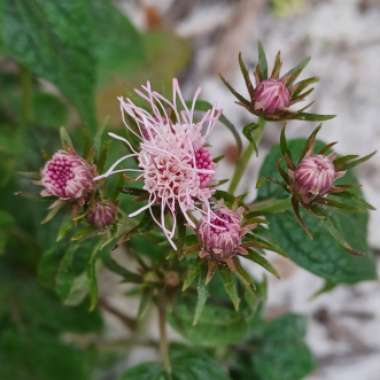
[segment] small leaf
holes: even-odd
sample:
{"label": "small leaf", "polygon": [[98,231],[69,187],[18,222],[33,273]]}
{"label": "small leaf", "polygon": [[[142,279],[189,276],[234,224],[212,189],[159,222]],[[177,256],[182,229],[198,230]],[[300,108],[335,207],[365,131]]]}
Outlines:
{"label": "small leaf", "polygon": [[265,269],[279,279],[280,277],[279,273],[277,271],[265,257],[257,252],[250,250],[250,253],[245,257],[248,259],[256,263]]}
{"label": "small leaf", "polygon": [[311,153],[312,153],[313,149],[314,146],[316,141],[316,137],[322,127],[321,123],[320,125],[319,125],[315,128],[308,138],[306,142],[305,147],[301,155],[299,160],[301,161],[305,156]]}
{"label": "small leaf", "polygon": [[277,213],[281,213],[287,210],[289,210],[290,204],[290,198],[280,199],[276,199],[272,198],[274,199],[268,199],[261,201],[255,201],[249,208],[250,214],[259,215]]}
{"label": "small leaf", "polygon": [[325,121],[330,120],[336,117],[336,115],[324,115],[311,113],[301,112],[295,112],[291,118],[298,120],[315,121]]}
{"label": "small leaf", "polygon": [[197,278],[201,272],[201,266],[199,262],[198,261],[194,263],[189,263],[188,268],[186,272],[185,277],[183,282],[182,291],[186,291],[193,283]]}
{"label": "small leaf", "polygon": [[58,213],[63,207],[65,204],[65,202],[59,200],[54,203],[54,207],[51,208],[45,217],[41,222],[41,224],[46,224],[52,220]]}
{"label": "small leaf", "polygon": [[272,72],[271,77],[273,79],[279,79],[279,77],[282,65],[281,54],[279,50],[276,55],[275,62]]}
{"label": "small leaf", "polygon": [[367,161],[373,157],[377,152],[378,151],[375,151],[367,155],[357,159],[349,162],[344,165],[344,169],[347,170],[351,169],[360,164]]}
{"label": "small leaf", "polygon": [[299,96],[305,88],[306,88],[310,85],[319,81],[319,78],[317,77],[312,77],[303,80],[299,82],[294,86],[292,96],[295,97]]}
{"label": "small leaf", "polygon": [[137,314],[137,319],[140,320],[145,314],[152,302],[153,302],[152,291],[150,288],[147,288],[142,291],[140,299],[139,306]]}
{"label": "small leaf", "polygon": [[62,147],[66,150],[73,151],[74,149],[74,147],[71,139],[65,127],[61,127],[59,131],[60,131],[60,139]]}
{"label": "small leaf", "polygon": [[105,253],[102,257],[102,259],[106,267],[113,272],[120,275],[124,280],[126,282],[137,283],[141,283],[142,280],[140,276],[128,270],[122,266],[118,263],[112,258],[110,253]]}
{"label": "small leaf", "polygon": [[307,66],[311,59],[310,57],[306,57],[305,59],[301,61],[298,65],[285,74],[282,79],[285,83],[286,86],[291,86],[304,69]]}
{"label": "small leaf", "polygon": [[185,338],[197,346],[212,347],[219,347],[239,342],[248,332],[248,321],[243,313],[238,313],[229,305],[212,304],[209,301],[205,306],[196,326],[193,325],[193,315],[196,302],[195,296],[178,297],[173,306],[171,313],[168,314],[169,323],[175,330]]}
{"label": "small leaf", "polygon": [[295,166],[292,157],[291,153],[287,145],[287,142],[285,132],[286,126],[285,124],[281,130],[280,141],[280,146],[282,154],[286,162],[288,167],[291,169],[295,169]]}
{"label": "small leaf", "polygon": [[227,81],[221,74],[220,76],[221,80],[234,96],[238,99],[241,104],[247,106],[245,107],[250,107],[251,105],[250,101],[246,99],[235,90]]}
{"label": "small leaf", "polygon": [[327,281],[325,281],[324,285],[319,289],[310,297],[310,301],[314,300],[321,295],[329,292],[336,288],[337,284]]}
{"label": "small leaf", "polygon": [[231,300],[236,311],[240,310],[239,309],[239,306],[241,301],[239,296],[235,277],[229,270],[225,268],[221,268],[219,272],[221,276],[225,290]]}
{"label": "small leaf", "polygon": [[206,286],[202,278],[199,278],[198,284],[197,287],[197,301],[194,314],[193,322],[193,326],[195,326],[198,322],[200,318],[205,305],[208,297],[208,291]]}
{"label": "small leaf", "polygon": [[268,77],[268,67],[266,55],[262,44],[259,40],[258,45],[258,50],[259,64],[258,64],[260,79],[262,80],[266,80]]}
{"label": "small leaf", "polygon": [[241,71],[242,72],[245,83],[248,90],[248,92],[252,100],[254,97],[254,88],[250,78],[248,69],[244,61],[241,53],[239,53],[239,63]]}

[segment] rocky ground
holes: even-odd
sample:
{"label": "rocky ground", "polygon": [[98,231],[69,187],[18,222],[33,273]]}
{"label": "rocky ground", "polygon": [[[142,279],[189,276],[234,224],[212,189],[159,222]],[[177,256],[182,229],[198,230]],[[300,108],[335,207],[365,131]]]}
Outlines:
{"label": "rocky ground", "polygon": [[[183,76],[187,91],[192,92],[197,85],[202,85],[204,98],[218,102],[230,119],[238,123],[248,122],[249,115],[233,103],[231,96],[220,83],[216,74],[221,72],[229,78],[236,88],[243,90],[244,85],[237,69],[236,55],[241,50],[249,63],[256,60],[256,43],[259,38],[266,47],[269,56],[273,58],[277,49],[281,49],[285,65],[290,67],[307,55],[313,58],[307,71],[320,77],[321,81],[314,95],[316,101],[312,111],[323,113],[336,113],[339,117],[327,123],[321,134],[323,138],[339,141],[338,150],[344,152],[366,153],[378,148],[380,140],[380,130],[378,114],[380,106],[380,0],[297,0],[295,9],[272,11],[265,0],[158,0],[145,1],[119,0],[120,4],[140,28],[146,27],[146,6],[154,6],[153,13],[165,26],[176,30],[181,35],[192,40],[193,56],[191,65]],[[376,282],[362,284],[351,288],[341,287],[311,302],[308,297],[321,286],[321,280],[284,259],[274,258],[282,276],[281,280],[271,279],[268,309],[268,313],[277,313],[290,310],[306,313],[310,319],[308,341],[320,364],[319,370],[311,376],[309,380],[378,380],[380,372],[380,284]],[[368,200],[376,207],[380,208],[380,155],[376,155],[371,161],[360,167],[358,173]],[[380,223],[380,212],[372,212],[368,234],[375,253],[380,251],[380,235],[377,230]],[[278,128],[267,129],[260,155],[262,159],[270,146],[278,141]],[[241,185],[241,191],[251,187],[261,161],[254,159],[245,180]],[[218,131],[213,138],[218,140],[219,152],[226,152],[231,141],[228,132]],[[288,133],[293,136],[304,136],[310,132],[310,128],[303,128],[302,123],[293,123]],[[136,353],[129,359],[133,362],[152,354],[148,348]],[[226,178],[233,167],[226,164],[219,173],[220,178]]]}

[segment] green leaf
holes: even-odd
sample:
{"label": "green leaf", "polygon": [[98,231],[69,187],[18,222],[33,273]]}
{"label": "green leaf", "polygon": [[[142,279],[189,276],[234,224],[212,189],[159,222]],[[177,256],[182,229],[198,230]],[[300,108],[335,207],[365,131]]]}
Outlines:
{"label": "green leaf", "polygon": [[[228,380],[229,378],[221,366],[208,355],[199,349],[193,350],[183,346],[176,345],[170,350],[170,354],[172,365],[172,380]],[[168,380],[168,376],[167,376],[159,363],[147,362],[127,370],[118,380]]]}
{"label": "green leaf", "polygon": [[95,36],[96,43],[94,46],[95,53],[98,63],[98,75],[100,83],[105,81],[117,71],[129,71],[136,68],[145,58],[143,35],[137,30],[130,20],[115,7],[110,0],[91,0],[91,4],[88,8],[92,18],[94,27],[93,32]]}
{"label": "green leaf", "polygon": [[250,101],[245,98],[235,90],[227,80],[221,75],[220,74],[220,78],[224,84],[235,97],[241,104],[247,107],[250,107],[251,104]]}
{"label": "green leaf", "polygon": [[182,287],[182,291],[186,291],[192,284],[201,272],[201,265],[198,260],[195,262],[191,262],[188,264],[188,268],[186,272]]}
{"label": "green leaf", "polygon": [[208,293],[207,287],[202,277],[199,277],[197,288],[197,300],[194,314],[193,325],[194,326],[197,324],[202,314],[205,305],[209,294]]}
{"label": "green leaf", "polygon": [[218,305],[214,305],[209,303],[205,305],[201,315],[196,326],[193,325],[193,313],[196,302],[195,297],[180,297],[175,303],[172,310],[168,315],[168,320],[172,327],[184,337],[196,345],[211,347],[216,347],[238,342],[248,333],[248,322],[242,313],[237,313],[231,308]]}
{"label": "green leaf", "polygon": [[241,71],[243,75],[244,80],[250,96],[252,100],[254,97],[254,88],[249,75],[249,71],[244,61],[241,53],[239,53],[239,63]]}
{"label": "green leaf", "polygon": [[237,286],[236,279],[233,273],[231,272],[226,268],[220,268],[219,272],[221,276],[224,287],[226,292],[231,300],[236,311],[238,311],[241,300],[240,299]]}
{"label": "green leaf", "polygon": [[0,335],[0,355],[2,359],[0,367],[0,378],[4,379],[25,380],[29,379],[48,380],[65,380],[69,379],[82,380],[90,380],[90,373],[84,353],[79,350],[60,342],[56,337],[50,335],[44,331],[38,331],[28,330],[26,334],[22,334],[16,329],[4,329]]}
{"label": "green leaf", "polygon": [[258,42],[258,47],[259,65],[258,63],[260,78],[262,80],[264,80],[268,78],[268,66],[265,52],[263,46],[261,42]]}
{"label": "green leaf", "polygon": [[63,125],[65,125],[68,119],[68,114],[67,109],[63,102],[56,96],[49,93],[42,92],[38,92],[33,95],[33,114],[34,118],[33,122],[37,125],[41,125],[47,127],[57,128]]}
{"label": "green leaf", "polygon": [[280,276],[278,272],[277,271],[265,257],[257,252],[252,251],[245,257],[248,259],[256,263],[278,278],[280,278]]}
{"label": "green leaf", "polygon": [[0,210],[0,255],[4,252],[6,243],[8,239],[8,234],[9,230],[15,223],[16,222],[12,215],[5,211]]}
{"label": "green leaf", "polygon": [[315,366],[314,360],[310,351],[303,340],[306,332],[306,323],[305,318],[294,314],[288,314],[265,324],[260,337],[261,344],[256,352],[252,356],[252,363],[254,368],[260,379],[271,380],[301,380],[313,370]]}
{"label": "green leaf", "polygon": [[55,84],[59,89],[73,104],[77,109],[82,119],[88,127],[95,128],[94,92],[96,76],[96,63],[92,50],[92,21],[88,9],[91,3],[87,0],[69,0],[62,2],[38,0],[4,0],[3,38],[7,52],[19,63],[25,66],[36,75],[48,80]]}
{"label": "green leaf", "polygon": [[[298,224],[290,211],[267,216],[269,223],[269,239],[279,245],[289,258],[305,269],[333,283],[353,283],[368,280],[372,280],[377,277],[375,264],[373,256],[368,247],[367,236],[368,212],[354,213],[344,213],[338,210],[332,214],[334,224],[340,233],[354,249],[360,252],[364,252],[364,256],[358,257],[351,256],[331,235],[325,223],[318,218],[301,210],[302,218],[313,236],[314,240],[309,239]],[[280,146],[275,146],[266,158],[260,171],[260,176],[270,176],[280,179],[280,175],[276,171],[276,162],[280,156]],[[274,182],[268,182],[258,190],[258,202],[271,198],[282,198],[288,196],[280,185]],[[298,139],[287,143],[294,158],[298,160],[305,144],[305,140]],[[337,183],[353,184],[355,188],[359,184],[353,174],[349,172]],[[317,142],[316,150],[323,146],[322,142]],[[362,197],[361,190],[357,188],[358,194]]]}
{"label": "green leaf", "polygon": [[301,73],[308,64],[309,63],[311,59],[310,57],[306,57],[306,58],[302,60],[299,64],[288,72],[283,76],[283,80],[285,81],[286,86],[289,86],[293,84],[293,83]]}
{"label": "green leaf", "polygon": [[13,266],[4,265],[0,260],[0,319],[6,319],[11,317],[14,312],[18,322],[23,324],[25,328],[39,329],[51,332],[58,333],[67,331],[74,332],[98,332],[102,327],[102,321],[99,313],[95,312],[89,313],[87,309],[84,305],[77,307],[66,307],[60,303],[57,297],[50,291],[38,286],[35,280],[18,269],[13,269]]}
{"label": "green leaf", "polygon": [[229,378],[221,365],[201,350],[197,349],[191,349],[184,346],[175,345],[171,350],[171,360],[173,367],[173,380],[228,380]]}
{"label": "green leaf", "polygon": [[326,115],[318,114],[303,112],[295,112],[293,116],[295,116],[292,118],[297,120],[314,121],[320,121],[318,122],[326,121],[330,120],[336,117],[336,115]]}
{"label": "green leaf", "polygon": [[117,380],[167,380],[167,378],[164,371],[159,363],[151,362],[147,362],[138,365],[129,369],[122,375]]}
{"label": "green leaf", "polygon": [[306,321],[304,317],[294,314],[288,314],[271,321],[258,321],[253,327],[253,333],[252,337],[248,342],[246,350],[240,353],[237,358],[237,362],[232,371],[235,376],[242,380],[249,380],[253,379],[262,380],[300,380],[305,378],[315,367],[315,363],[311,353],[304,341],[306,330]]}
{"label": "green leaf", "polygon": [[141,277],[137,274],[128,270],[113,259],[110,252],[105,252],[102,256],[102,258],[103,262],[108,269],[117,274],[121,276],[125,282],[138,283],[142,282],[141,281]]}

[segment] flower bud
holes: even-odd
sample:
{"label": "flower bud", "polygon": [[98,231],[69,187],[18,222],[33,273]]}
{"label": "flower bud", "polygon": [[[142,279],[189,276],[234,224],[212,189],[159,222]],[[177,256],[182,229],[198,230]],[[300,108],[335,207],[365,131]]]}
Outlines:
{"label": "flower bud", "polygon": [[332,187],[335,180],[338,176],[332,161],[328,156],[317,154],[319,155],[311,155],[303,159],[298,165],[294,173],[294,179],[297,189],[300,193],[305,195],[320,196],[327,194]]}
{"label": "flower bud", "polygon": [[276,79],[268,79],[260,82],[257,86],[254,92],[254,105],[255,111],[260,112],[271,114],[275,113],[289,107],[291,98],[291,94],[285,85],[283,81]]}
{"label": "flower bud", "polygon": [[234,211],[224,207],[214,212],[214,215],[209,222],[205,216],[198,229],[198,234],[200,238],[202,247],[201,257],[207,257],[219,261],[224,261],[240,253],[241,240],[245,230],[241,226],[241,209]]}
{"label": "flower bud", "polygon": [[94,186],[93,178],[94,176],[94,172],[91,166],[85,160],[75,153],[70,153],[63,150],[58,150],[53,156],[45,165],[41,172],[41,183],[44,189],[41,193],[42,196],[55,196],[64,200],[73,200],[81,198],[93,190]]}
{"label": "flower bud", "polygon": [[103,201],[105,202],[100,202],[96,203],[93,207],[91,207],[87,214],[87,221],[92,225],[98,229],[101,230],[111,225],[115,222],[117,215],[117,208],[114,203],[107,201]]}

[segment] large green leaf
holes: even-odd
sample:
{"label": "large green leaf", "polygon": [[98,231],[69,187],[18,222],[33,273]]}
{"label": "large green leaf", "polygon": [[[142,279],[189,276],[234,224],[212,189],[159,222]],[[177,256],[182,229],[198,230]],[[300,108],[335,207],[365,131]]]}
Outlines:
{"label": "large green leaf", "polygon": [[[291,211],[268,216],[269,224],[269,235],[294,262],[315,274],[324,278],[331,283],[352,283],[376,279],[376,269],[373,256],[368,247],[367,234],[368,212],[344,214],[336,210],[333,218],[341,233],[352,246],[359,251],[364,253],[364,256],[352,256],[331,236],[323,222],[308,213],[303,212],[305,223],[314,236],[314,241],[308,238],[296,221]],[[276,168],[276,162],[280,157],[280,146],[275,146],[266,158],[260,172],[261,177],[270,177],[281,180]],[[283,189],[277,184],[272,181],[267,181],[264,186],[259,189],[258,200],[263,200],[269,198],[280,198],[286,196]],[[299,139],[288,142],[293,158],[298,159],[306,141]],[[349,172],[341,179],[341,183],[348,183],[359,184],[353,174]],[[323,144],[318,142],[317,148]]]}
{"label": "large green leaf", "polygon": [[209,347],[226,345],[239,342],[248,332],[248,321],[244,313],[238,313],[231,307],[216,305],[209,303],[204,306],[196,325],[193,324],[193,319],[196,301],[193,297],[181,297],[174,305],[169,317],[169,321],[172,327],[176,330],[183,336],[194,344]]}
{"label": "large green leaf", "polygon": [[138,365],[129,369],[125,372],[123,374],[118,380],[167,380],[164,371],[159,363],[151,362],[147,362]]}
{"label": "large green leaf", "polygon": [[139,64],[145,60],[145,54],[143,42],[143,36],[134,26],[129,19],[113,6],[111,0],[92,0],[89,9],[92,14],[93,23],[95,27],[93,31],[96,41],[94,48],[98,64],[98,78],[100,83],[109,80],[111,75],[115,75],[115,71],[120,71],[127,73],[131,70],[137,68]]}
{"label": "large green leaf", "polygon": [[95,126],[94,94],[96,75],[96,64],[93,52],[93,23],[89,9],[91,2],[87,0],[46,1],[42,0],[4,0],[3,39],[7,51],[16,61],[25,66],[35,74],[54,83],[65,96],[72,102],[87,125],[91,127]]}
{"label": "large green leaf", "polygon": [[102,321],[98,312],[89,313],[86,307],[83,305],[73,308],[62,305],[54,294],[37,285],[33,278],[19,270],[17,271],[11,266],[3,263],[4,259],[0,260],[0,319],[7,319],[12,317],[20,323],[26,328],[41,329],[49,330],[51,332],[62,332],[66,331],[75,332],[94,332],[99,331],[102,327]]}
{"label": "large green leaf", "polygon": [[[172,378],[174,380],[227,380],[229,379],[221,365],[217,363],[209,356],[198,349],[195,351],[185,347],[176,345],[171,350]],[[168,379],[162,367],[157,363],[150,362],[152,363],[143,363],[126,371],[118,380],[164,380]]]}
{"label": "large green leaf", "polygon": [[0,335],[0,355],[1,359],[0,370],[0,378],[6,380],[10,379],[15,380],[65,380],[69,379],[82,380],[90,380],[90,370],[84,353],[68,345],[62,343],[52,336],[45,332],[29,330],[27,332],[22,329],[4,329]]}
{"label": "large green leaf", "polygon": [[241,380],[301,380],[313,370],[315,366],[314,360],[312,355],[304,340],[306,332],[306,321],[304,317],[294,314],[288,314],[268,322],[261,322],[256,326],[252,337],[249,341],[245,350],[242,350],[238,357],[236,365],[233,370],[234,378]]}

